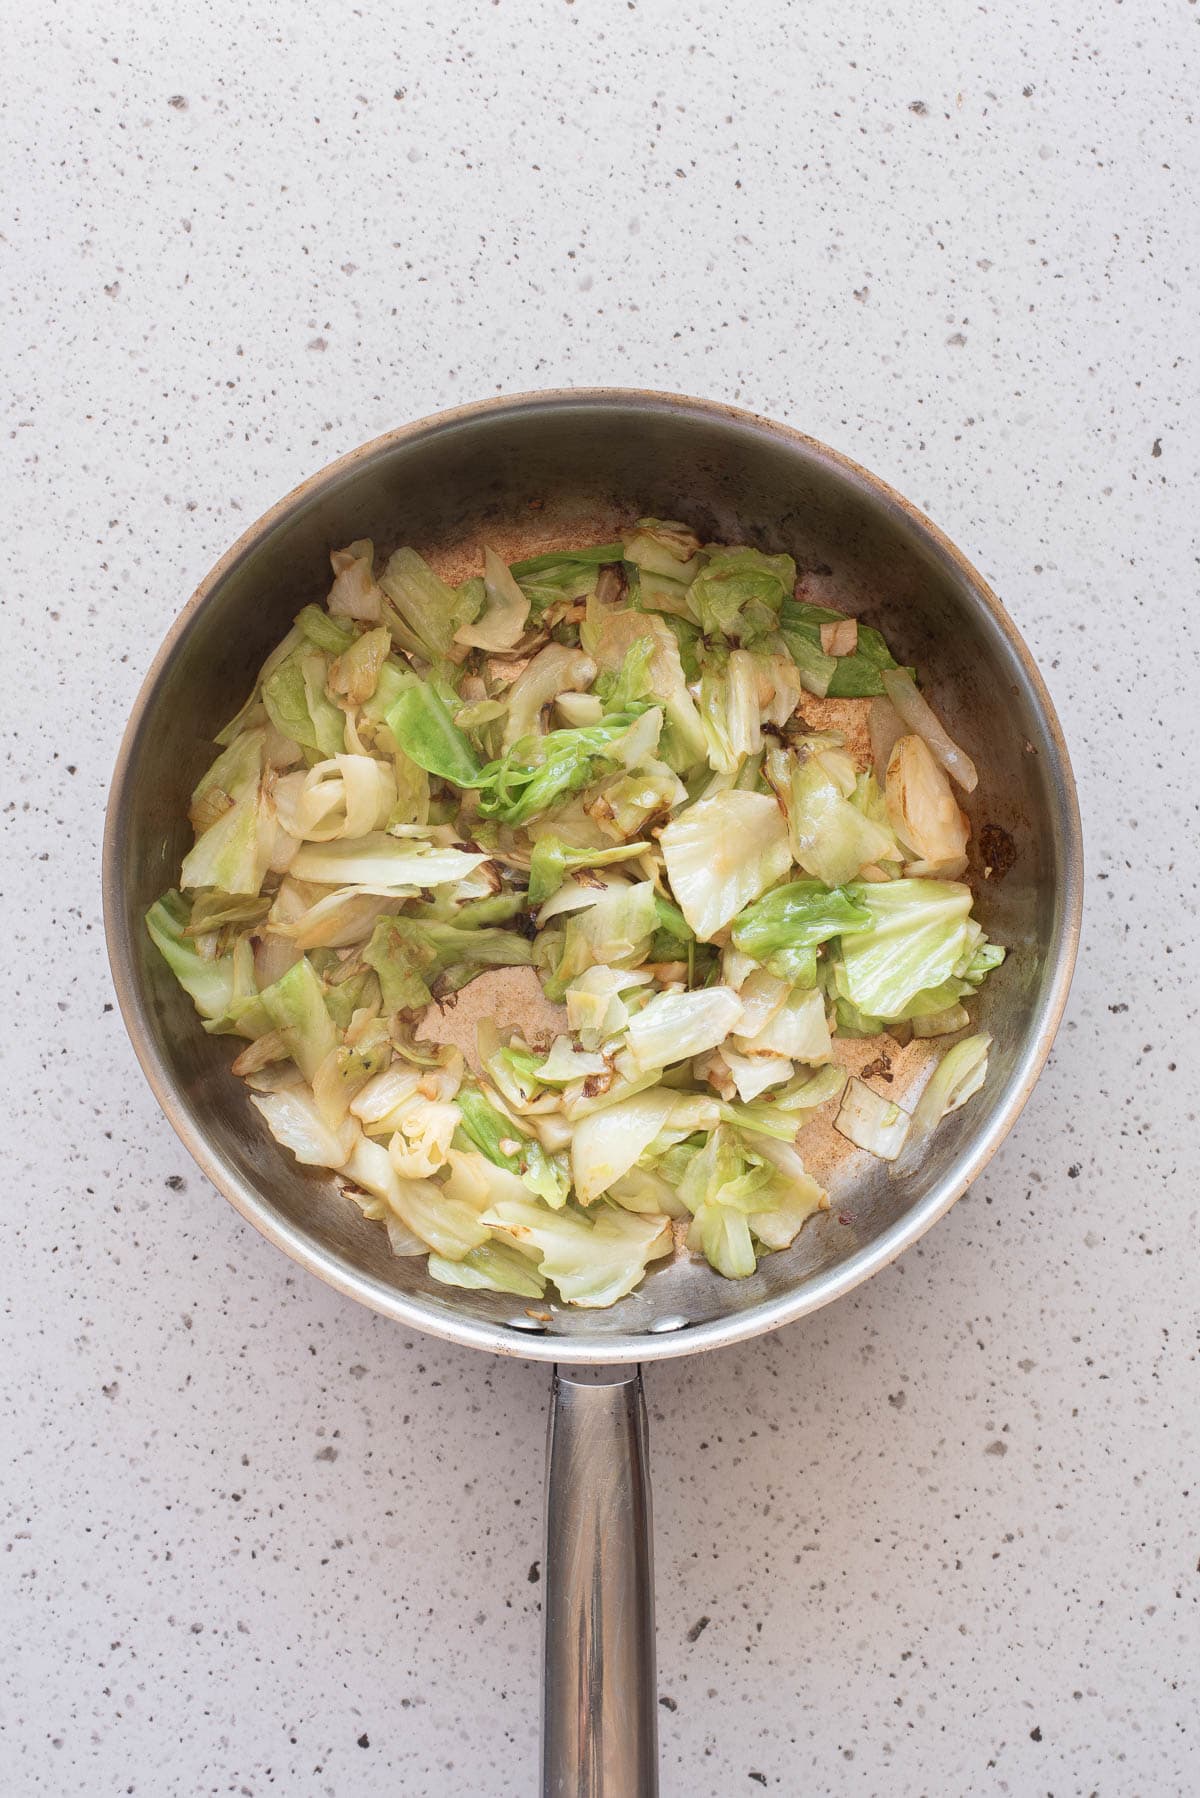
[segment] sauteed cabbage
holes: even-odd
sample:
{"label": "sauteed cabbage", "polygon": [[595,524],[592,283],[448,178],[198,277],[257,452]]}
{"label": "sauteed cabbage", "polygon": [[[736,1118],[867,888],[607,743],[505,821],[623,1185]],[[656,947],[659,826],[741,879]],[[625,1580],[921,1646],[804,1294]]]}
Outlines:
{"label": "sauteed cabbage", "polygon": [[[701,541],[683,524],[644,518],[621,542],[552,552],[510,566],[487,548],[481,574],[452,587],[408,547],[381,563],[367,540],[336,551],[326,607],[307,605],[266,663],[190,800],[195,840],[173,890],[151,907],[146,927],[210,1032],[244,1039],[234,1064],[271,1133],[303,1164],[330,1169],[367,1217],[384,1222],[395,1254],[425,1256],[435,1280],[540,1300],[551,1283],[567,1304],[606,1307],[635,1288],[653,1261],[689,1249],[730,1279],[752,1275],[759,1256],[784,1249],[828,1198],[804,1165],[797,1138],[821,1110],[857,1147],[899,1162],[984,1081],[989,1038],[966,1035],[969,1001],[1005,952],[985,939],[964,880],[970,827],[950,781],[969,792],[978,775],[874,629],[804,599],[791,557]],[[846,1085],[857,1039],[916,1037],[954,1038],[914,1115],[869,1083],[890,1052]],[[469,1064],[458,1046],[428,1040],[427,1023],[475,979],[506,969],[513,1015],[551,1018],[552,1027],[483,1022]],[[869,704],[870,757],[804,715],[826,697]]]}

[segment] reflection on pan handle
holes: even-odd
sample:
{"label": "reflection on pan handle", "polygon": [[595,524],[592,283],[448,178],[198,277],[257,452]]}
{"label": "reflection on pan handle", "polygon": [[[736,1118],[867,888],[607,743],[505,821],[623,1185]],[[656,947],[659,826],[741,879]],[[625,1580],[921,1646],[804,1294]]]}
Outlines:
{"label": "reflection on pan handle", "polygon": [[640,1367],[559,1367],[555,1368],[549,1429],[544,1600],[543,1798],[655,1798],[658,1792],[653,1581],[647,1423]]}

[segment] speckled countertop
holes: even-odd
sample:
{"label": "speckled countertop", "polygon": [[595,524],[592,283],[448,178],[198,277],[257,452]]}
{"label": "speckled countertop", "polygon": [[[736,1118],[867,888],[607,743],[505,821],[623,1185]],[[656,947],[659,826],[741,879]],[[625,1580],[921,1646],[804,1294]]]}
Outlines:
{"label": "speckled countertop", "polygon": [[1084,954],[1052,1064],[1012,1138],[968,1197],[903,1261],[838,1306],[765,1341],[652,1371],[664,1794],[1183,1794],[1197,1790],[1196,1122],[1196,285],[1200,10],[1179,0],[991,6],[627,0],[341,8],[54,4],[33,0],[6,28],[5,277],[4,934],[19,1031],[6,1034],[0,1780],[5,1794],[527,1795],[535,1777],[544,1371],[410,1338],[298,1272],[215,1196],[156,1111],[112,1006],[99,925],[97,846],[117,736],[153,649],[199,575],[261,509],[327,459],[396,422],[489,393],[560,384],[644,384],[735,400],[798,425],[868,463],[929,511],[987,572],[1043,664],[1077,762],[1089,849]]}

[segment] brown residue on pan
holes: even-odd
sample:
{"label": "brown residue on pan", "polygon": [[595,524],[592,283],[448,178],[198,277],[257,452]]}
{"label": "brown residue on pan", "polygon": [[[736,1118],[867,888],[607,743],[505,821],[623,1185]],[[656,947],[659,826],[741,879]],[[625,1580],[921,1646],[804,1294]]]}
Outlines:
{"label": "brown residue on pan", "polygon": [[[886,1079],[888,1097],[910,1112],[945,1045],[936,1039],[915,1038],[903,1048],[889,1038],[887,1051],[880,1051],[878,1039],[834,1038],[833,1059],[848,1075],[867,1080]],[[856,1168],[877,1165],[866,1151],[859,1150],[837,1131],[833,1124],[839,1108],[837,1100],[824,1105],[813,1120],[801,1130],[796,1146],[809,1172],[824,1186],[831,1186],[836,1203],[845,1201]],[[884,1059],[888,1062],[888,1072],[882,1075],[873,1064]]]}
{"label": "brown residue on pan", "polygon": [[441,1011],[436,1004],[428,1009],[416,1033],[419,1040],[457,1045],[476,1074],[481,1071],[475,1046],[477,1026],[485,1018],[503,1028],[518,1028],[527,1042],[542,1041],[567,1033],[566,1010],[546,1000],[537,974],[531,966],[487,970],[457,992],[454,1007]]}
{"label": "brown residue on pan", "polygon": [[868,717],[870,701],[865,699],[824,699],[805,693],[801,706],[806,723],[813,731],[837,731],[843,736],[847,750],[853,758],[857,769],[865,772],[872,764]]}
{"label": "brown residue on pan", "polygon": [[481,526],[477,535],[449,544],[418,546],[442,579],[454,585],[481,572],[485,544],[509,563],[556,551],[577,550],[580,546],[616,540],[636,522],[631,513],[616,510],[568,519],[547,515],[536,519],[515,520],[498,518]]}
{"label": "brown residue on pan", "polygon": [[979,852],[984,868],[985,879],[1002,880],[1016,860],[1017,852],[1013,838],[1008,831],[999,826],[989,822],[982,827],[979,836]]}

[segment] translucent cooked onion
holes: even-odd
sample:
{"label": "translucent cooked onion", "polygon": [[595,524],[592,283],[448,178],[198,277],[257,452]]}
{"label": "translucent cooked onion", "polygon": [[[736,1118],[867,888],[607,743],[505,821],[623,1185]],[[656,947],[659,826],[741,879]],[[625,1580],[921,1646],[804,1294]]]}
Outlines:
{"label": "translucent cooked onion", "polygon": [[986,1079],[991,1040],[990,1034],[981,1033],[964,1038],[946,1050],[923,1092],[913,1113],[905,1161],[911,1161],[932,1132],[945,1116],[959,1108],[980,1089]]}
{"label": "translucent cooked onion", "polygon": [[978,774],[974,762],[949,735],[916,687],[906,670],[898,668],[882,671],[881,679],[888,697],[904,724],[923,738],[935,758],[965,792],[972,793],[978,784]]}
{"label": "translucent cooked onion", "polygon": [[877,697],[871,700],[868,710],[868,726],[872,758],[876,771],[886,770],[895,741],[905,733],[905,726],[891,701],[885,697]]}
{"label": "translucent cooked onion", "polygon": [[889,823],[911,856],[931,870],[961,867],[969,835],[969,824],[956,802],[946,774],[921,736],[909,733],[895,740],[887,766],[885,796]]}
{"label": "translucent cooked onion", "polygon": [[328,596],[327,605],[331,616],[352,618],[363,622],[378,623],[381,615],[381,594],[373,575],[373,544],[368,540],[358,540],[344,549],[332,551],[330,559],[335,578]]}
{"label": "translucent cooked onion", "polygon": [[537,731],[542,709],[564,692],[587,688],[596,677],[596,663],[582,651],[551,642],[541,650],[518,675],[508,696],[509,709],[501,740],[501,751],[507,750],[520,739]]}

